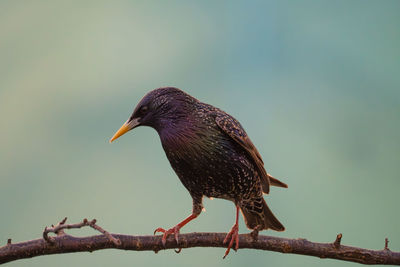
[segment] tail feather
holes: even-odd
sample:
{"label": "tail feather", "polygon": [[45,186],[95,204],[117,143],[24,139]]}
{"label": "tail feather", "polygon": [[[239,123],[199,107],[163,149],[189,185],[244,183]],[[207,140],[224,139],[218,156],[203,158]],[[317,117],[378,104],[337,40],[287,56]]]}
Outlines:
{"label": "tail feather", "polygon": [[274,177],[268,173],[267,172],[267,176],[261,177],[260,176],[262,188],[263,192],[264,193],[268,194],[270,185],[278,187],[288,188],[287,184],[284,183]]}
{"label": "tail feather", "polygon": [[277,231],[284,231],[285,229],[284,227],[274,215],[267,205],[264,199],[262,197],[248,201],[243,202],[240,206],[246,225],[250,229],[259,229],[257,230],[271,229]]}
{"label": "tail feather", "polygon": [[288,188],[287,184],[284,183],[280,181],[268,173],[267,173],[269,180],[270,184],[274,186],[286,188]]}

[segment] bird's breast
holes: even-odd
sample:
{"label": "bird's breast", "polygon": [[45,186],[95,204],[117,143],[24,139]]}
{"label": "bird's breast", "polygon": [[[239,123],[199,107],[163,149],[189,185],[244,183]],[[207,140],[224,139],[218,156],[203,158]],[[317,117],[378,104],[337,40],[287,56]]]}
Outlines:
{"label": "bird's breast", "polygon": [[213,136],[193,131],[183,131],[181,132],[176,132],[173,134],[164,136],[161,140],[162,144],[167,156],[170,160],[172,165],[179,163],[182,161],[195,167],[197,165],[201,162],[208,161],[212,158],[215,152],[216,148],[216,142],[218,141],[213,140]]}
{"label": "bird's breast", "polygon": [[229,192],[234,192],[242,184],[253,176],[254,168],[241,148],[227,136],[212,128],[205,132],[187,132],[179,133],[169,136],[165,136],[161,139],[163,147],[169,160],[171,165],[186,188],[190,191],[201,191],[204,195],[208,196],[228,198]]}

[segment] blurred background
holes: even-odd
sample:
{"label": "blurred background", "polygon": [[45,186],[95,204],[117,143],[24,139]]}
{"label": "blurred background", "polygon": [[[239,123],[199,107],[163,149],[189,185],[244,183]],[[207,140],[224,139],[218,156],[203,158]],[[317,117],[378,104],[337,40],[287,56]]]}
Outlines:
{"label": "blurred background", "polygon": [[[44,227],[56,223],[66,216],[74,223],[86,218],[96,218],[100,226],[114,233],[151,235],[156,227],[171,227],[191,212],[191,198],[169,165],[156,132],[152,128],[140,127],[109,145],[108,140],[129,116],[137,102],[151,89],[164,86],[176,86],[205,102],[218,106],[237,118],[245,128],[262,155],[269,172],[290,185],[288,189],[274,188],[266,198],[271,208],[288,230],[282,233],[264,231],[262,234],[332,243],[338,233],[343,233],[343,244],[373,249],[383,249],[385,236],[390,238],[389,249],[400,251],[399,177],[400,169],[400,1],[341,1],[10,1],[0,1],[0,242],[4,245],[9,237],[15,242],[40,238]],[[138,252],[114,250],[47,256],[13,262],[8,266],[189,266],[311,266],[348,266],[357,264],[311,257],[252,250],[240,250],[223,260],[224,248],[194,248],[185,250],[178,255],[172,251]],[[234,222],[235,211],[231,201],[204,199],[206,212],[182,229],[182,233],[197,231],[227,232]],[[89,229],[68,231],[73,235],[98,234]],[[241,218],[240,233],[249,233]]]}

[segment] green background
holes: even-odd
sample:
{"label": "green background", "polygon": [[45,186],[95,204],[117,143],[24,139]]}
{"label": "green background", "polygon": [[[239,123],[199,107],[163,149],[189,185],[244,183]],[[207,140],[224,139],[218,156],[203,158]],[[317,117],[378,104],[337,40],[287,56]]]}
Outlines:
{"label": "green background", "polygon": [[[262,154],[268,171],[290,185],[288,189],[274,188],[266,198],[271,208],[288,230],[282,233],[264,231],[263,234],[331,243],[339,232],[343,233],[343,244],[382,250],[385,237],[389,237],[391,250],[400,250],[399,180],[400,166],[400,1],[338,1],[0,1],[0,242],[4,245],[9,237],[14,242],[40,238],[43,228],[68,216],[70,223],[95,218],[100,225],[111,232],[130,234],[151,234],[155,228],[172,226],[191,212],[191,199],[169,165],[155,130],[143,127],[136,129],[110,145],[107,141],[128,117],[141,97],[151,89],[164,86],[176,86],[205,102],[218,106],[239,119]],[[194,248],[185,250],[178,255],[172,251],[148,252],[132,252],[113,250],[39,257],[10,263],[9,266],[264,266],[355,266],[351,263],[302,256],[252,250],[241,250],[222,261],[224,248]],[[233,224],[235,214],[232,202],[205,199],[206,212],[184,228],[181,232],[204,231],[227,232]],[[89,229],[68,231],[74,235],[95,234]],[[241,218],[240,233],[248,233]]]}

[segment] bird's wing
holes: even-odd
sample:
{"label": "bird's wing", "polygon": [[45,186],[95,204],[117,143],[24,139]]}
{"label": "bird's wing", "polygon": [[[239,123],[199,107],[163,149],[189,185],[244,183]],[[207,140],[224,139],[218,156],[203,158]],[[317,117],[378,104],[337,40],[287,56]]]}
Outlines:
{"label": "bird's wing", "polygon": [[[262,189],[264,193],[269,193],[269,187],[271,182],[276,184],[275,181],[279,181],[272,177],[270,182],[270,174],[269,176],[264,168],[263,161],[258,151],[238,121],[232,117],[226,114],[222,115],[217,115],[215,119],[217,125],[237,143],[243,147],[251,157],[256,166],[261,179]],[[286,187],[285,186],[284,182],[282,187]]]}

